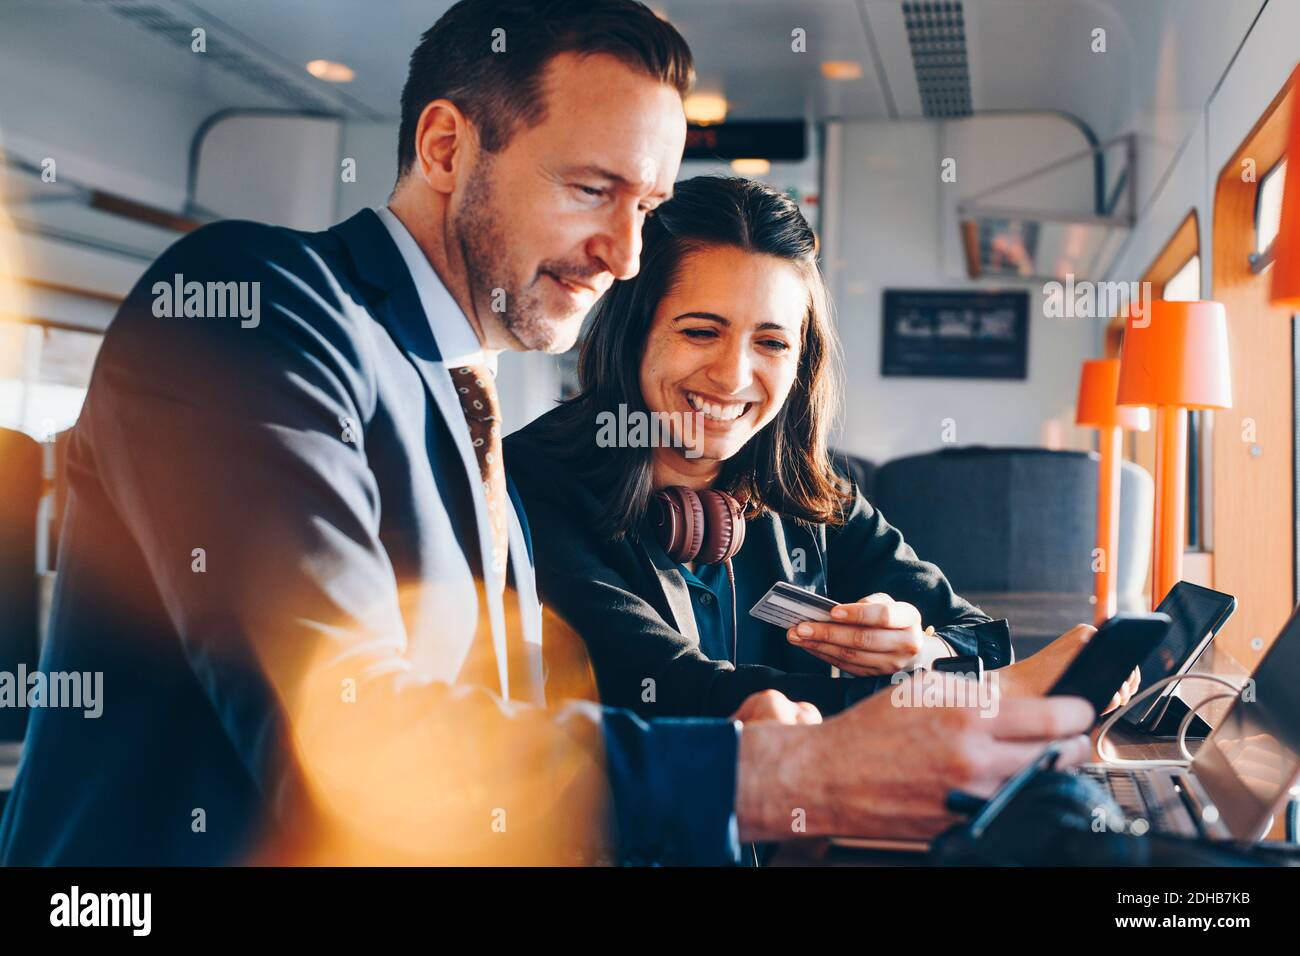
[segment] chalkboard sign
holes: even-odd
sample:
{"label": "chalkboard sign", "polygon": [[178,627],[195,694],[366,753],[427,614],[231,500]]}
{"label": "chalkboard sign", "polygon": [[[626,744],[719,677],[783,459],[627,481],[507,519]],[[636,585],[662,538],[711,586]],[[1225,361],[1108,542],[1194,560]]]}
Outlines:
{"label": "chalkboard sign", "polygon": [[924,376],[970,378],[1025,379],[1027,373],[1028,291],[961,291],[885,290],[883,294],[882,347],[881,374],[885,376]]}
{"label": "chalkboard sign", "polygon": [[807,157],[807,130],[803,120],[736,121],[704,126],[689,124],[683,160],[725,160],[745,158],[761,158],[773,161],[801,161]]}

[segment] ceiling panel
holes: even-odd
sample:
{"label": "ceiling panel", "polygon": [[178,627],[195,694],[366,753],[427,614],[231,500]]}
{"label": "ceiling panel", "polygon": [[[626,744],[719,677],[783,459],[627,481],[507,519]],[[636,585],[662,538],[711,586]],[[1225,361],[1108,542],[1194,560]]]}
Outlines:
{"label": "ceiling panel", "polygon": [[[58,139],[58,124],[86,126],[89,139],[104,144],[104,159],[125,168],[120,156],[131,148],[169,151],[183,165],[182,143],[203,119],[224,108],[294,108],[308,102],[355,119],[394,120],[411,47],[451,2],[447,0],[9,0],[0,7],[0,120],[13,138]],[[1135,125],[1148,139],[1143,152],[1157,161],[1145,169],[1157,175],[1184,140],[1265,0],[962,0],[961,5],[974,112],[1055,111],[1079,118],[1103,141]],[[652,7],[678,25],[695,50],[700,89],[724,93],[734,118],[919,119],[923,114],[901,0],[652,0]],[[190,52],[180,29],[190,23],[207,28],[210,42],[234,52],[224,68],[216,58]],[[305,73],[304,64],[317,57],[341,61],[357,71],[351,84],[328,84]],[[858,63],[862,76],[849,81],[830,81],[820,71],[828,59]],[[28,87],[49,93],[42,115],[31,112],[17,92]],[[1093,29],[1106,30],[1106,53],[1091,51]],[[794,30],[804,30],[806,53],[791,49]],[[107,141],[99,128],[120,130],[121,143]],[[145,164],[139,175],[159,180],[156,164]],[[85,108],[97,83],[105,91]],[[166,18],[164,30],[151,17]]]}
{"label": "ceiling panel", "polygon": [[[267,71],[301,89],[303,96],[364,119],[394,119],[409,55],[418,38],[451,4],[447,0],[42,0],[11,0],[0,8],[0,49],[23,47],[50,59],[73,54],[86,68],[125,82],[162,84],[202,101],[228,106],[291,105],[182,47],[123,14],[152,8],[181,23],[193,22]],[[1157,93],[1184,107],[1201,108],[1264,0],[963,0],[974,111],[1055,110],[1079,116],[1102,137],[1118,129]],[[732,103],[736,118],[905,118],[923,115],[900,0],[653,0],[651,5],[680,28],[696,54],[701,89],[722,92]],[[329,84],[308,75],[302,67],[317,57],[345,62],[357,72],[351,84]],[[862,77],[849,81],[827,80],[819,69],[826,59],[859,63]],[[1093,28],[1107,30],[1107,53],[1094,54],[1089,46]],[[807,53],[791,50],[791,32],[797,28],[806,31]]]}
{"label": "ceiling panel", "polygon": [[[707,0],[664,0],[654,5],[681,30],[695,54],[700,90],[725,93],[737,118],[837,117],[867,119],[888,118],[887,106],[868,44],[860,7],[854,0]],[[861,78],[846,81],[825,79],[820,68],[825,61],[850,61],[861,66]],[[792,51],[792,33],[798,28],[804,31],[807,52]]]}
{"label": "ceiling panel", "polygon": [[[1015,0],[963,0],[962,6],[970,67],[974,111],[1058,111],[1080,118],[1102,139],[1116,135],[1155,97],[1160,97],[1166,108],[1202,108],[1265,0]],[[920,117],[921,108],[900,0],[860,0],[878,44],[890,89],[902,117]],[[1093,52],[1093,30],[1105,30],[1105,53]]]}
{"label": "ceiling panel", "polygon": [[[888,115],[865,36],[860,8],[854,0],[661,0],[650,5],[680,28],[695,53],[701,90],[724,93],[732,103],[732,115],[738,118],[782,118],[829,115],[879,119]],[[353,0],[183,0],[182,5],[270,50],[285,64],[298,69],[310,59],[323,58],[346,63],[356,71],[356,79],[345,87],[347,94],[370,109],[394,119],[410,53],[420,36],[451,4],[446,1],[407,0],[363,5]],[[826,60],[849,60],[861,65],[862,77],[851,81],[830,81],[821,75],[820,64]],[[806,53],[792,50],[792,31],[805,30]],[[307,76],[307,81],[320,87],[330,86]]]}
{"label": "ceiling panel", "polygon": [[[259,47],[301,76],[303,82],[323,95],[344,97],[343,105],[366,111],[369,119],[395,119],[399,115],[398,102],[410,55],[420,36],[452,5],[451,0],[387,0],[378,3],[361,0],[177,0],[177,5],[191,10],[197,19],[205,19]],[[318,58],[344,63],[356,70],[356,78],[348,84],[328,83],[306,74],[304,64]]]}

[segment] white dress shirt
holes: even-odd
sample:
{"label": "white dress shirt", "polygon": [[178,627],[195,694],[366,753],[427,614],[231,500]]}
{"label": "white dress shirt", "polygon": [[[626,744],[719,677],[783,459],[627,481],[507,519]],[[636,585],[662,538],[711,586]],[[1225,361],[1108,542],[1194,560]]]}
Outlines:
{"label": "white dress shirt", "polygon": [[396,244],[415,286],[445,366],[451,368],[475,365],[486,365],[496,374],[496,352],[486,353],[471,324],[434,269],[414,238],[390,208],[383,207],[375,210]]}
{"label": "white dress shirt", "polygon": [[[487,501],[480,477],[477,458],[449,370],[470,365],[485,365],[496,375],[496,351],[485,351],[471,324],[409,231],[391,210],[386,207],[375,210],[396,245],[410,274],[442,359],[444,376],[430,381],[436,401],[458,445],[474,499],[482,555],[490,553],[492,539],[487,516]],[[523,641],[531,648],[528,664],[534,687],[540,689],[544,681],[541,658],[541,614],[521,523],[511,500],[506,501],[509,541],[508,560],[514,576],[515,592],[510,598],[519,602]],[[503,576],[486,561],[483,572],[488,585],[487,609],[497,653],[502,696],[511,696],[505,661],[508,655]]]}

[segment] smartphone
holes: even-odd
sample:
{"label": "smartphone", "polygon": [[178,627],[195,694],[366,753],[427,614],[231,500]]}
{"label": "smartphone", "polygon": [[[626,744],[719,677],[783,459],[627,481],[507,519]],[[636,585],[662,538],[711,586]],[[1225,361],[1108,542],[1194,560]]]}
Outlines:
{"label": "smartphone", "polygon": [[[1161,678],[1188,672],[1234,612],[1238,604],[1234,596],[1184,581],[1177,582],[1155,610],[1169,614],[1173,623],[1160,643],[1141,664],[1141,684],[1138,692],[1148,689]],[[1132,725],[1157,724],[1178,684],[1170,684],[1159,694],[1126,714],[1124,720]]]}
{"label": "smartphone", "polygon": [[1148,613],[1120,613],[1105,621],[1078,653],[1048,693],[1052,696],[1078,696],[1087,700],[1099,715],[1132,672],[1159,644],[1171,624],[1171,618],[1165,612]]}

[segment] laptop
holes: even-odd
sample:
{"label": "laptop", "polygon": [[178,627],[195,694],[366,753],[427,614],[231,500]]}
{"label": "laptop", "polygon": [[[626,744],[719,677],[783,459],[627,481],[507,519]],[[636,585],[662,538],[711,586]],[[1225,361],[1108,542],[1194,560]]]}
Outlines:
{"label": "laptop", "polygon": [[1254,842],[1266,835],[1273,816],[1300,777],[1300,611],[1298,607],[1252,674],[1253,685],[1235,699],[1217,727],[1208,736],[1189,765],[1136,768],[1091,764],[1074,771],[1092,779],[1109,791],[1126,818],[1129,832],[1154,832],[1178,836]]}

